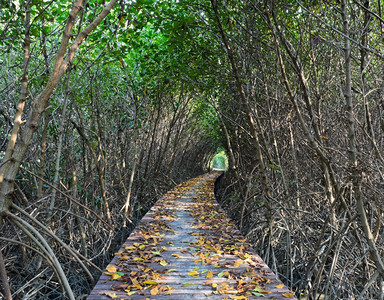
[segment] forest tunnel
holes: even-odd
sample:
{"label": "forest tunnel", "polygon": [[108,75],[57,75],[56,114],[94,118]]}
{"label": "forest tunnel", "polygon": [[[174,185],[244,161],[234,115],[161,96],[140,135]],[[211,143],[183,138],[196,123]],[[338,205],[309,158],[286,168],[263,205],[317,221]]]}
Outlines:
{"label": "forest tunnel", "polygon": [[0,1],[0,281],[0,293],[7,299],[60,299],[64,290],[73,290],[77,296],[87,295],[99,273],[142,216],[164,192],[179,183],[215,168],[228,169],[220,180],[217,192],[220,203],[265,261],[299,297],[334,299],[383,299],[384,273],[384,195],[384,119],[383,1],[255,1],[178,1],[174,0],[98,1],[15,1]]}
{"label": "forest tunnel", "polygon": [[219,152],[215,154],[211,161],[211,169],[223,170],[227,170],[228,168],[228,158],[224,150],[220,150]]}

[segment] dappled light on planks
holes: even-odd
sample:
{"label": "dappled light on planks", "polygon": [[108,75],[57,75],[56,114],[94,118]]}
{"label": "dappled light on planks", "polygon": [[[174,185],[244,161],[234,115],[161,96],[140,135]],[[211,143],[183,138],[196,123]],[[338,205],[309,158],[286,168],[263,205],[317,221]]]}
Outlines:
{"label": "dappled light on planks", "polygon": [[214,182],[221,172],[212,172],[183,183],[164,195],[145,216],[107,267],[88,299],[92,300],[101,299],[263,299],[294,299],[293,293],[284,286],[251,247],[216,201],[213,194]]}

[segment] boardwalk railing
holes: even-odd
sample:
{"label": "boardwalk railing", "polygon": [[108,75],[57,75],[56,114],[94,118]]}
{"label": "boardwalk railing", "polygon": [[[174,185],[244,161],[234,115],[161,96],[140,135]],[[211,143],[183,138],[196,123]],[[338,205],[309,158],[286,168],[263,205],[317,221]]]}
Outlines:
{"label": "boardwalk railing", "polygon": [[251,247],[216,201],[213,193],[214,183],[220,172],[212,172],[192,179],[176,187],[161,198],[143,218],[108,266],[89,296],[88,300],[111,299],[275,299],[295,299],[293,293],[287,289]]}

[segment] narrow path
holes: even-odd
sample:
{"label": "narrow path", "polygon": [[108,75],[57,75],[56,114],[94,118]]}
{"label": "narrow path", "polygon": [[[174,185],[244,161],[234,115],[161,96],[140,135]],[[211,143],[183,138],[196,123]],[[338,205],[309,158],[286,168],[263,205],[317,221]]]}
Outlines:
{"label": "narrow path", "polygon": [[216,201],[213,194],[214,182],[221,172],[212,172],[187,181],[165,194],[145,216],[113,259],[88,298],[89,300],[104,299],[223,299],[295,299],[293,295],[276,277],[246,241]]}

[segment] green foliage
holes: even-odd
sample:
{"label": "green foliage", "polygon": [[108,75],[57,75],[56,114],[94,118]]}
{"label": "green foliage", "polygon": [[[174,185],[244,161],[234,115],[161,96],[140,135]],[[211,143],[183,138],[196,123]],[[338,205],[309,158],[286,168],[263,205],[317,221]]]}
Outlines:
{"label": "green foliage", "polygon": [[228,170],[228,158],[224,150],[221,150],[220,152],[216,154],[212,160],[211,164],[211,168],[216,169]]}

